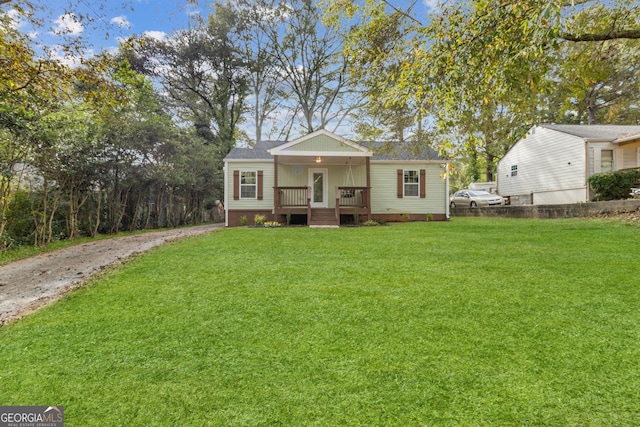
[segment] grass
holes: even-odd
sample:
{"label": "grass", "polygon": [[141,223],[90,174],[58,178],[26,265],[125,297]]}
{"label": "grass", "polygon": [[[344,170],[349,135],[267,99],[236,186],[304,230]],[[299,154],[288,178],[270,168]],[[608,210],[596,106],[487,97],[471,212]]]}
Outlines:
{"label": "grass", "polygon": [[503,220],[457,217],[449,223],[396,224],[386,227],[327,229],[290,228],[272,229],[236,228],[171,244],[139,257],[52,306],[0,330],[0,405],[63,405],[67,426],[120,425],[177,426],[230,425],[342,426],[483,425],[631,426],[640,424],[640,300],[637,252],[640,227],[611,222],[579,220]]}

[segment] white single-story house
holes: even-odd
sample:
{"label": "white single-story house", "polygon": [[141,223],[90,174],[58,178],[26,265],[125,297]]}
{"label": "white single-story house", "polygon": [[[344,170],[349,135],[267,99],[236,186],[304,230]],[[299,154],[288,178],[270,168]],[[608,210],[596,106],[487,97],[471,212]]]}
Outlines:
{"label": "white single-story house", "polygon": [[640,167],[640,126],[624,125],[566,125],[544,124],[531,128],[526,135],[515,144],[497,164],[497,193],[504,197],[509,197],[511,204],[517,205],[528,204],[560,204],[585,202],[591,199],[588,177],[596,174]]}
{"label": "white single-story house", "polygon": [[357,144],[325,130],[320,130],[289,142],[275,141],[259,141],[251,148],[233,148],[224,159],[225,222],[227,226],[237,226],[245,223],[253,224],[256,215],[264,215],[267,221],[277,221],[282,224],[289,223],[331,226],[372,219],[383,221],[429,220],[447,220],[449,216],[447,162],[430,149],[416,155],[400,149],[394,154],[377,154],[375,148],[380,144]]}

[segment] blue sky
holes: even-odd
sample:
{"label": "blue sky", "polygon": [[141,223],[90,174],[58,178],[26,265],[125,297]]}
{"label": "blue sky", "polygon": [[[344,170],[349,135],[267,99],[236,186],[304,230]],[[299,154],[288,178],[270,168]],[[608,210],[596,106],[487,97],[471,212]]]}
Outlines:
{"label": "blue sky", "polygon": [[[121,39],[145,33],[155,37],[170,35],[173,31],[187,27],[189,20],[198,15],[204,17],[211,11],[210,6],[213,0],[198,0],[194,6],[187,0],[31,0],[35,4],[42,8],[37,14],[43,18],[43,27],[33,28],[24,21],[17,24],[23,32],[31,34],[59,58],[65,62],[72,62],[69,58],[64,61],[61,47],[66,41],[81,38],[86,44],[84,55],[89,56],[104,49],[115,49]],[[418,8],[433,6],[438,0],[417,0]],[[393,0],[392,3],[400,6],[409,4],[412,0]],[[10,12],[5,4],[5,12]],[[67,34],[63,37],[59,34]]]}
{"label": "blue sky", "polygon": [[[37,13],[43,20],[43,25],[37,28],[33,27],[24,20],[15,24],[24,32],[31,34],[33,38],[51,49],[56,56],[56,46],[63,45],[66,41],[81,38],[87,46],[85,54],[89,56],[104,49],[113,49],[117,47],[119,40],[135,34],[147,33],[157,37],[170,34],[177,29],[186,28],[190,19],[198,15],[206,16],[209,11],[209,2],[200,1],[198,7],[189,4],[188,0],[122,0],[118,1],[80,0],[33,0],[34,4],[43,7]],[[6,12],[12,13],[5,7]]]}

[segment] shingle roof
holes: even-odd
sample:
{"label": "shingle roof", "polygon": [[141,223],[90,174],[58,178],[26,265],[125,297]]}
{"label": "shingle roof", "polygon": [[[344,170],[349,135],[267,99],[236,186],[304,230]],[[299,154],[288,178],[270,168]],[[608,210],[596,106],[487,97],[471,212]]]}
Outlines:
{"label": "shingle roof", "polygon": [[634,135],[640,135],[640,126],[632,125],[574,125],[552,124],[542,124],[541,127],[558,131],[583,138],[588,139],[592,139],[612,141]]}
{"label": "shingle roof", "polygon": [[372,160],[443,160],[444,158],[439,155],[437,151],[429,147],[425,147],[420,145],[414,145],[410,143],[384,142],[369,142],[361,144],[373,152]]}
{"label": "shingle roof", "polygon": [[[369,142],[360,144],[373,152],[372,160],[444,160],[436,151],[430,148],[418,147],[414,147],[408,144],[402,144],[390,142]],[[258,141],[254,147],[233,148],[224,159],[227,160],[268,160],[273,159],[268,150],[288,142],[284,141]]]}
{"label": "shingle roof", "polygon": [[254,147],[242,147],[244,148],[237,147],[232,149],[227,155],[224,160],[234,159],[235,160],[269,160],[273,157],[269,154],[268,150],[285,143],[281,141],[258,141]]}

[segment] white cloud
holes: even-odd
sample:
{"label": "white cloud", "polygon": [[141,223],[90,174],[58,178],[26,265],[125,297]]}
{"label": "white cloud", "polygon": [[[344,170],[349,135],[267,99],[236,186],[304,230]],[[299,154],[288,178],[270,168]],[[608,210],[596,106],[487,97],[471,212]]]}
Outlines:
{"label": "white cloud", "polygon": [[145,31],[142,36],[150,38],[160,41],[164,41],[168,39],[168,34],[162,31]]}
{"label": "white cloud", "polygon": [[428,12],[435,12],[433,13],[440,11],[441,9],[442,2],[439,0],[423,0],[423,4],[424,4]]}
{"label": "white cloud", "polygon": [[86,50],[81,56],[71,53],[64,46],[58,45],[54,45],[46,47],[46,51],[50,59],[55,60],[71,68],[76,68],[80,66],[84,58],[90,58],[95,56],[95,52],[91,49]]}
{"label": "white cloud", "polygon": [[84,30],[84,26],[76,16],[72,13],[66,13],[65,15],[60,15],[58,19],[54,21],[55,26],[53,29],[52,33],[56,35],[78,35],[82,34]]}
{"label": "white cloud", "polygon": [[28,24],[25,18],[21,13],[14,9],[12,9],[3,14],[3,15],[7,16],[9,20],[11,27],[15,29],[19,29],[24,27]]}
{"label": "white cloud", "polygon": [[114,24],[118,26],[118,28],[122,28],[131,29],[131,24],[128,20],[126,16],[122,15],[121,16],[117,16],[111,19],[109,23]]}

